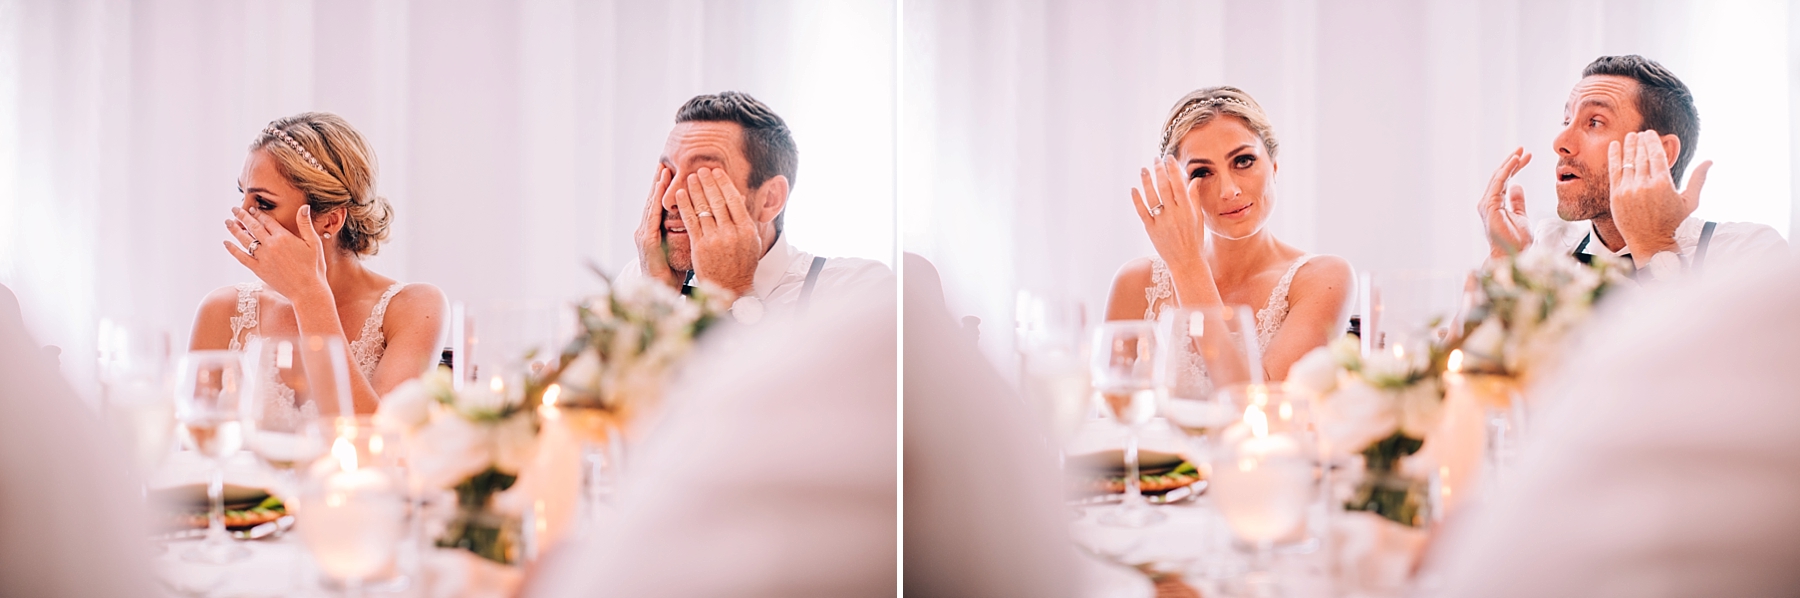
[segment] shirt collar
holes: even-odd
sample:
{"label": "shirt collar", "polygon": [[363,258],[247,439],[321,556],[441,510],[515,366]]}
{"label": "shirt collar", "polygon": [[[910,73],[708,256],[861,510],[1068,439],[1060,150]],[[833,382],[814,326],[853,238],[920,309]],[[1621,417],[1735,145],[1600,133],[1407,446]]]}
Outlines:
{"label": "shirt collar", "polygon": [[[1689,255],[1693,252],[1698,242],[1699,229],[1705,224],[1699,218],[1690,216],[1679,225],[1675,232],[1675,240],[1680,254],[1684,256]],[[1607,248],[1601,240],[1591,220],[1587,224],[1586,244],[1582,249],[1581,253],[1592,255],[1603,255],[1621,258],[1631,253],[1629,246],[1622,247],[1621,251],[1615,252]]]}
{"label": "shirt collar", "polygon": [[752,294],[759,298],[766,298],[782,280],[788,270],[795,253],[788,243],[783,233],[778,233],[775,241],[759,262],[753,277]]}

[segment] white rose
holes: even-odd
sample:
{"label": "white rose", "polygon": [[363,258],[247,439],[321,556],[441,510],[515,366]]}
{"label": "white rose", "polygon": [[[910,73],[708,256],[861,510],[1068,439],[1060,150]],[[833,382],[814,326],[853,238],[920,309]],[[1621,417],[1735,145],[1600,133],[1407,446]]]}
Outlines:
{"label": "white rose", "polygon": [[448,489],[454,487],[471,476],[488,468],[493,462],[491,431],[489,427],[458,417],[438,417],[422,430],[417,438],[413,461],[415,469],[426,487]]}
{"label": "white rose", "polygon": [[537,448],[536,433],[531,418],[521,414],[506,419],[490,426],[493,446],[494,466],[503,473],[516,474],[531,462]]}
{"label": "white rose", "polygon": [[1353,368],[1360,367],[1361,357],[1361,343],[1360,338],[1346,334],[1328,344],[1331,354],[1340,366]]}
{"label": "white rose", "polygon": [[1321,427],[1335,450],[1351,453],[1359,452],[1372,443],[1391,435],[1398,425],[1398,411],[1392,394],[1374,387],[1359,379],[1346,377],[1320,407]]}
{"label": "white rose", "polygon": [[566,366],[559,375],[559,383],[566,389],[576,391],[582,394],[592,394],[598,392],[599,382],[602,365],[598,352],[591,347],[582,350],[580,354]]}
{"label": "white rose", "polygon": [[388,393],[381,401],[375,415],[377,426],[382,429],[392,431],[407,431],[414,430],[428,422],[430,414],[429,406],[436,400],[426,382],[414,378],[403,383]]}
{"label": "white rose", "polygon": [[1506,340],[1504,327],[1498,315],[1491,315],[1474,330],[1463,343],[1465,357],[1496,360],[1501,356]]}
{"label": "white rose", "polygon": [[1410,360],[1395,355],[1392,349],[1374,352],[1365,361],[1361,372],[1364,379],[1373,384],[1387,386],[1396,385],[1406,380],[1409,376],[1411,368]]}
{"label": "white rose", "polygon": [[1338,361],[1328,347],[1320,347],[1308,353],[1290,367],[1287,378],[1287,383],[1304,389],[1316,395],[1323,396],[1333,391],[1337,385]]}
{"label": "white rose", "polygon": [[1409,436],[1421,439],[1436,429],[1442,418],[1442,398],[1439,385],[1435,379],[1428,379],[1408,387],[1399,393],[1396,400],[1398,406],[1400,430]]}

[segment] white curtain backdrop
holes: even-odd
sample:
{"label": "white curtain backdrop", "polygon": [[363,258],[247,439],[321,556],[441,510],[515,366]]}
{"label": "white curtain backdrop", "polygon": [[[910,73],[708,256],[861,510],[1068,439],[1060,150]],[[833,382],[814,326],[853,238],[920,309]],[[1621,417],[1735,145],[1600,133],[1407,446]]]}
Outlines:
{"label": "white curtain backdrop", "polygon": [[374,270],[405,281],[431,282],[470,306],[563,301],[595,286],[586,259],[614,271],[636,257],[629,237],[638,222],[652,171],[679,104],[695,94],[741,89],[770,104],[794,129],[802,159],[786,225],[793,243],[817,254],[895,261],[894,157],[896,6],[891,0],[674,0],[663,2],[600,0],[254,0],[244,1],[0,0],[0,281],[19,294],[28,323],[41,342],[64,347],[64,371],[80,385],[91,379],[96,319],[110,316],[167,328],[183,348],[199,298],[215,287],[252,279],[219,245],[248,142],[271,119],[308,110],[339,112],[368,136],[381,162],[380,189],[397,210],[391,239],[369,263]]}
{"label": "white curtain backdrop", "polygon": [[907,0],[903,8],[901,182],[904,247],[933,261],[943,276],[952,311],[982,318],[981,343],[990,358],[1010,363],[1014,300],[1018,290],[1085,302],[1092,316],[1101,314],[1112,275],[1126,260],[1154,252],[1129,202],[1139,169],[1153,159],[1161,121],[1175,99],[1196,88],[1227,83],[1249,91],[1269,112],[1282,145],[1272,232],[1305,250],[1340,255],[1388,280],[1446,280],[1477,265],[1486,252],[1475,204],[1493,169],[1512,148],[1523,145],[1537,157],[1519,176],[1532,218],[1554,218],[1552,137],[1561,129],[1563,103],[1585,65],[1600,55],[1638,53],[1660,61],[1692,87],[1703,122],[1697,160],[1716,160],[1697,216],[1717,220],[1762,222],[1787,234],[1794,228],[1796,140],[1800,15],[1782,1],[1414,0],[1141,0],[991,1]]}

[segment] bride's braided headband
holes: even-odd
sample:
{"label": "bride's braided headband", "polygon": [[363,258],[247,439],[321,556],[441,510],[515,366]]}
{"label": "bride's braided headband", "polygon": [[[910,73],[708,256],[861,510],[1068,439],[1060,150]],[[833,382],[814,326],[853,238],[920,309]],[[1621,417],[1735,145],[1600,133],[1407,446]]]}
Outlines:
{"label": "bride's braided headband", "polygon": [[1248,103],[1236,97],[1224,96],[1213,96],[1194,99],[1166,124],[1161,140],[1157,149],[1158,155],[1164,154],[1168,145],[1175,126],[1196,111],[1218,106],[1222,104],[1234,104],[1247,109],[1253,109]]}
{"label": "bride's braided headband", "polygon": [[319,170],[324,171],[329,175],[329,171],[325,171],[321,163],[286,131],[272,123],[265,129],[264,134],[276,136],[287,146],[302,156],[308,164]]}

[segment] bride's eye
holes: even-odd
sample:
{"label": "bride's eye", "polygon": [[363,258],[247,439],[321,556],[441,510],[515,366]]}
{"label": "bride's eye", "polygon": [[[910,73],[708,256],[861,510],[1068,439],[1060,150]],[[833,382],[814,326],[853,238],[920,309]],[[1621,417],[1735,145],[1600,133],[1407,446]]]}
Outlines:
{"label": "bride's eye", "polygon": [[274,204],[260,198],[257,198],[256,203],[258,209],[265,212],[273,210],[276,206]]}
{"label": "bride's eye", "polygon": [[1234,159],[1234,166],[1240,169],[1247,168],[1254,164],[1256,160],[1255,155],[1245,154]]}
{"label": "bride's eye", "polygon": [[1205,167],[1199,167],[1190,172],[1190,179],[1198,179],[1210,176],[1211,170]]}

